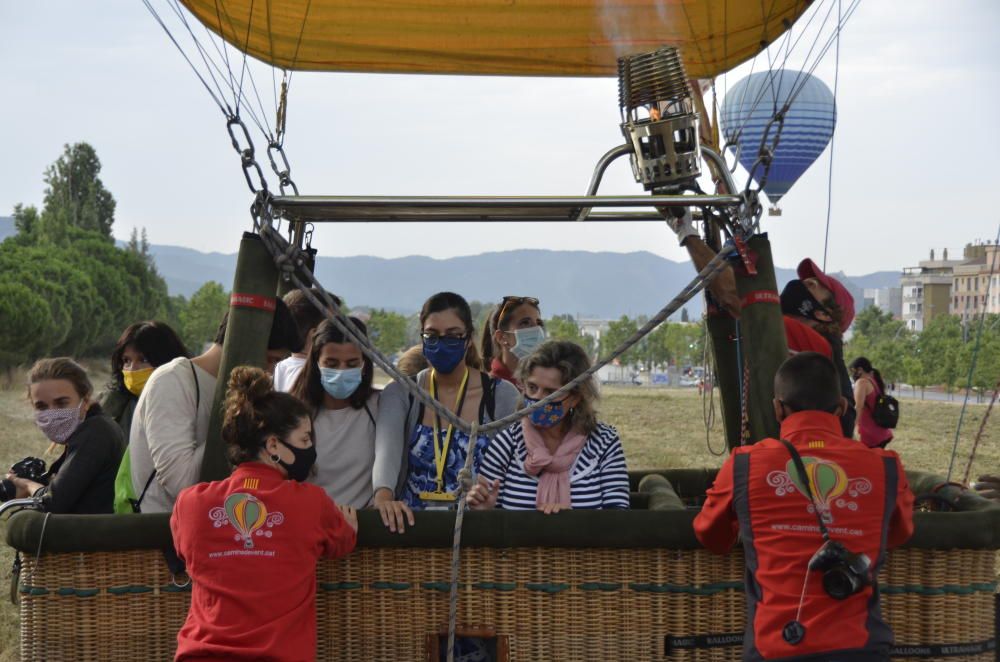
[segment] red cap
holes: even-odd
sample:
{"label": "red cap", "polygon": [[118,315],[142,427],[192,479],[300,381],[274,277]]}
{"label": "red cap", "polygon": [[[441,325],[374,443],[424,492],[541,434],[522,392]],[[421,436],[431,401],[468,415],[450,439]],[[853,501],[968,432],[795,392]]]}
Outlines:
{"label": "red cap", "polygon": [[797,266],[797,274],[800,279],[815,278],[827,289],[833,293],[835,302],[844,311],[840,326],[842,332],[846,331],[853,321],[855,314],[855,310],[853,297],[845,287],[834,278],[825,274],[810,258],[806,258]]}

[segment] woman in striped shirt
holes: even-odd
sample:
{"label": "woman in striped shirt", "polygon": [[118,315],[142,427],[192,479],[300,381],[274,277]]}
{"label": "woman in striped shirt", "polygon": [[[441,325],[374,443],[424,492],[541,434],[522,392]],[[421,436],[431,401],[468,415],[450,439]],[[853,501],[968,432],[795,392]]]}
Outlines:
{"label": "woman in striped shirt", "polygon": [[[619,436],[613,427],[597,421],[595,407],[599,395],[592,377],[578,386],[568,395],[531,413],[498,434],[489,445],[482,460],[478,482],[469,492],[468,503],[474,509],[501,508],[515,510],[540,510],[547,514],[567,509],[629,508],[629,485],[624,455]],[[547,341],[519,364],[519,377],[524,387],[524,402],[529,405],[553,393],[589,368],[590,362],[583,349],[570,341]]]}

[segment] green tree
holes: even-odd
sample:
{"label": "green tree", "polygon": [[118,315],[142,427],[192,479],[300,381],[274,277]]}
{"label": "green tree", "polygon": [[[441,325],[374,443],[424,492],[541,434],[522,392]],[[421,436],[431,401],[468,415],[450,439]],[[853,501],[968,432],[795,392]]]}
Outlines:
{"label": "green tree", "polygon": [[36,207],[30,205],[26,207],[18,203],[14,208],[13,216],[16,230],[19,235],[26,239],[34,236],[38,230],[39,222],[39,214]]}
{"label": "green tree", "polygon": [[408,321],[405,315],[380,309],[371,311],[368,325],[369,335],[379,351],[385,355],[389,356],[407,347],[407,327]]}
{"label": "green tree", "polygon": [[50,240],[60,241],[67,228],[74,227],[95,232],[109,242],[113,242],[111,231],[116,203],[112,195],[105,187],[99,176],[101,165],[94,148],[87,143],[82,142],[66,146],[63,153],[45,172],[44,180],[47,185],[39,226]]}
{"label": "green tree", "polygon": [[960,318],[949,315],[940,315],[933,318],[925,327],[918,337],[916,349],[918,350],[921,361],[930,383],[944,385],[951,391],[966,372],[969,364],[962,362],[962,330]]}
{"label": "green tree", "polygon": [[908,375],[914,372],[914,365],[904,366],[904,360],[907,356],[907,348],[912,344],[913,336],[902,321],[893,319],[892,314],[872,305],[860,312],[855,319],[852,329],[852,336],[845,350],[846,359],[849,364],[854,358],[863,356],[869,359],[882,376],[885,381],[892,382],[904,379],[914,385]]}
{"label": "green tree", "polygon": [[[124,327],[139,320],[159,318],[169,309],[166,284],[156,271],[145,234],[133,236],[132,250],[116,248],[110,234],[115,202],[98,177],[101,166],[92,147],[82,143],[70,147],[46,172],[47,189],[41,214],[32,206],[17,205],[14,211],[17,234],[0,245],[0,275],[8,293],[30,291],[31,297],[23,297],[26,308],[11,309],[3,318],[5,341],[20,337],[15,352],[4,346],[9,363],[16,352],[18,360],[28,361],[43,355],[61,354],[77,356],[106,355]],[[44,305],[45,315],[25,312],[37,309],[38,300]],[[45,319],[41,328],[37,327],[37,319]]]}
{"label": "green tree", "polygon": [[43,337],[52,320],[48,305],[41,297],[23,284],[0,279],[0,317],[4,322],[0,326],[0,368],[7,370],[31,359],[39,337]]}
{"label": "green tree", "polygon": [[[602,335],[600,346],[601,356],[606,356],[618,347],[638,329],[637,321],[623,315],[620,319],[610,322],[608,330]],[[640,361],[642,357],[636,346],[633,347],[619,356],[619,360],[622,365],[630,365]]]}
{"label": "green tree", "polygon": [[557,315],[545,321],[546,333],[547,337],[551,339],[572,341],[584,348],[588,355],[593,356],[595,349],[595,342],[593,337],[582,333],[574,317],[568,314]]}
{"label": "green tree", "polygon": [[220,321],[229,308],[229,295],[222,285],[214,281],[209,281],[193,294],[187,305],[180,313],[182,336],[187,347],[192,353],[198,354],[205,344],[213,341],[216,335]]}

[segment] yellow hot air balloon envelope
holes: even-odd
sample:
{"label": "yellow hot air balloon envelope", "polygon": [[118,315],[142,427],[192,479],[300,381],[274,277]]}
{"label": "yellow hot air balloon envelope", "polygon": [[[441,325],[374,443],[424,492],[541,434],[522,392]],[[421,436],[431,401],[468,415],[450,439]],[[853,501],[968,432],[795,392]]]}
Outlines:
{"label": "yellow hot air balloon envelope", "polygon": [[769,0],[763,3],[742,0],[354,0],[180,0],[203,24],[240,50],[277,67],[294,70],[408,73],[573,76],[615,76],[617,57],[671,45],[680,48],[690,78],[711,78],[750,58],[785,31],[810,5],[812,0]]}

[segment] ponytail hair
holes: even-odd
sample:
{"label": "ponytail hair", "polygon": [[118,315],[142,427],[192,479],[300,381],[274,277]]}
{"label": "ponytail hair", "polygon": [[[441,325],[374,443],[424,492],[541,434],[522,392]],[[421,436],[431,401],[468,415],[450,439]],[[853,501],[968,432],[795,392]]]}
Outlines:
{"label": "ponytail hair", "polygon": [[230,375],[224,406],[224,415],[222,435],[230,462],[234,465],[256,460],[269,437],[275,436],[283,440],[302,423],[302,419],[310,419],[310,413],[306,405],[290,394],[274,391],[271,377],[258,367],[240,366],[233,369]]}
{"label": "ponytail hair", "polygon": [[852,369],[860,369],[865,372],[872,374],[880,390],[884,393],[886,390],[884,382],[879,371],[875,369],[869,359],[865,357],[858,357],[848,366]]}
{"label": "ponytail hair", "polygon": [[500,350],[494,338],[494,333],[497,328],[497,320],[500,310],[500,306],[493,306],[485,322],[482,334],[480,346],[483,369],[489,371],[491,368],[492,359],[500,354]]}

